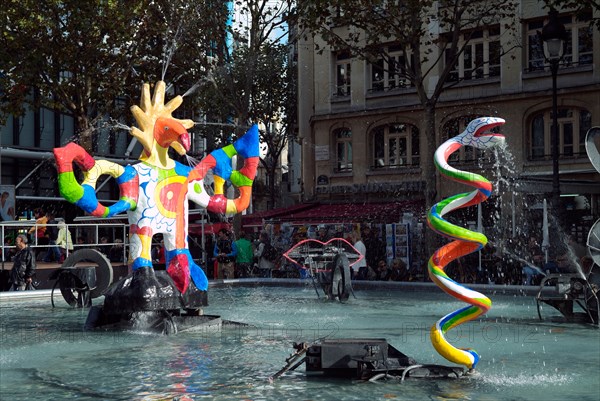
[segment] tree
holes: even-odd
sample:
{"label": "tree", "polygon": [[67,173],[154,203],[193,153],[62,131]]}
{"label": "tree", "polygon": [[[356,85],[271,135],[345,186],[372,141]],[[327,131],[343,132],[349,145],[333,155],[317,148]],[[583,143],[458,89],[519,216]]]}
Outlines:
{"label": "tree", "polygon": [[600,30],[600,18],[597,16],[600,11],[600,2],[592,0],[545,0],[546,5],[549,9],[553,8],[559,10],[564,9],[575,10],[579,17],[586,14],[592,14],[595,10],[596,14],[596,17],[592,17],[591,23],[595,25]]}
{"label": "tree", "polygon": [[72,115],[76,123],[80,144],[92,151],[92,140],[97,120],[110,116],[116,118],[129,117],[129,106],[138,101],[141,82],[171,78],[170,83],[196,82],[204,72],[202,68],[214,37],[221,36],[225,25],[226,9],[222,2],[203,1],[195,2],[159,0],[103,1],[51,0],[47,1],[27,0],[7,0],[0,10],[0,19],[4,27],[0,42],[0,95],[2,99],[0,106],[0,116],[21,115],[28,106],[35,108],[42,106]]}
{"label": "tree", "polygon": [[[372,62],[380,58],[386,60],[386,65],[394,66],[393,72],[409,82],[416,91],[423,110],[426,123],[425,138],[421,145],[423,178],[426,183],[425,196],[427,207],[433,205],[436,197],[437,179],[433,156],[439,140],[436,124],[436,106],[442,94],[448,87],[456,84],[451,75],[473,34],[482,28],[494,24],[501,24],[506,32],[510,32],[517,13],[517,2],[510,0],[469,1],[465,0],[434,1],[408,0],[402,2],[385,0],[358,0],[350,2],[342,0],[300,2],[298,9],[299,25],[306,35],[320,36],[329,49],[350,51],[353,56]],[[391,43],[402,50],[404,57],[392,60],[382,43]],[[429,236],[427,240],[428,248],[433,249],[433,237]],[[503,55],[511,50],[504,48]]]}
{"label": "tree", "polygon": [[[233,20],[230,32],[233,42],[233,46],[219,46],[220,52],[216,58],[211,80],[205,84],[199,94],[202,109],[211,111],[209,118],[221,122],[235,119],[236,134],[242,134],[251,123],[261,123],[260,139],[268,148],[267,156],[261,160],[261,165],[265,168],[268,179],[269,204],[273,206],[279,198],[276,183],[276,174],[279,157],[294,132],[296,100],[294,64],[290,62],[289,51],[289,43],[282,39],[289,39],[287,19],[292,11],[292,1],[273,2],[266,0],[249,0],[239,4],[238,18]],[[224,124],[220,128],[210,127],[206,129],[217,136],[215,146],[228,142],[231,138],[229,124]]]}

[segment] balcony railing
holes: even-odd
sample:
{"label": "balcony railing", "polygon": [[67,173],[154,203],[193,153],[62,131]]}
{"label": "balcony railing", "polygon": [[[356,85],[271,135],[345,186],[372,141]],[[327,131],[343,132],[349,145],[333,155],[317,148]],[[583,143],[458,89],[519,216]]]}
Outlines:
{"label": "balcony railing", "polygon": [[[109,249],[114,246],[121,246],[123,251],[122,260],[126,263],[129,245],[127,241],[129,225],[121,223],[74,223],[65,225],[71,234],[73,250],[69,250],[69,246],[65,246],[65,259],[71,253],[80,249],[88,249],[92,248],[99,249]],[[20,220],[0,223],[0,233],[2,236],[1,259],[3,269],[5,264],[10,264],[10,258],[11,254],[16,247],[13,240],[20,234],[24,234],[28,236],[28,245],[36,252],[47,252],[49,248],[58,246],[54,244],[50,244],[49,238],[42,236],[38,237],[38,233],[43,229],[46,231],[51,227],[55,227],[58,233],[59,228],[59,224],[36,224],[35,220]],[[103,243],[99,242],[102,237],[113,238],[107,242]],[[77,241],[82,238],[86,239],[83,241]],[[112,231],[112,235],[107,234]],[[121,242],[116,241],[118,238]]]}

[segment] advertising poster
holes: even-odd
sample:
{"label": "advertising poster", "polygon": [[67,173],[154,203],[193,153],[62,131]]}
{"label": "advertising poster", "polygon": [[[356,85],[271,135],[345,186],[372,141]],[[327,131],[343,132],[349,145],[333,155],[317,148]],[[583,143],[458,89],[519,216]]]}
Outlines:
{"label": "advertising poster", "polygon": [[410,225],[407,223],[386,224],[386,232],[387,254],[388,262],[395,258],[402,259],[406,264],[407,268],[411,266],[411,255],[410,248],[411,244],[410,231]]}
{"label": "advertising poster", "polygon": [[14,186],[10,185],[0,185],[0,222],[5,221],[11,221],[15,220],[16,211],[15,198],[15,190]]}

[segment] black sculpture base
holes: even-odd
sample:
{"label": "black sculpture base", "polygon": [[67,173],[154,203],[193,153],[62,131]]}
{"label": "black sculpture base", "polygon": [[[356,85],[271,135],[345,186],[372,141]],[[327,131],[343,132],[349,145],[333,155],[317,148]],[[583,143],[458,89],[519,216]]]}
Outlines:
{"label": "black sculpture base", "polygon": [[156,271],[151,268],[141,268],[109,287],[104,294],[105,298],[103,306],[94,306],[89,312],[85,328],[90,329],[102,328],[107,329],[122,329],[145,330],[169,334],[194,327],[204,327],[221,326],[221,321],[218,316],[204,316],[201,308],[208,305],[207,292],[200,290],[191,282],[185,294],[181,294],[166,271]]}
{"label": "black sculpture base", "polygon": [[459,367],[430,364],[419,364],[412,358],[404,354],[389,344],[386,339],[370,338],[356,338],[352,339],[327,339],[312,343],[297,343],[293,345],[295,352],[286,359],[287,365],[269,379],[273,380],[281,376],[288,371],[293,371],[304,363],[307,376],[314,377],[332,377],[373,381],[388,379],[393,379],[403,381],[407,379],[456,379],[462,377],[465,373],[464,369]]}

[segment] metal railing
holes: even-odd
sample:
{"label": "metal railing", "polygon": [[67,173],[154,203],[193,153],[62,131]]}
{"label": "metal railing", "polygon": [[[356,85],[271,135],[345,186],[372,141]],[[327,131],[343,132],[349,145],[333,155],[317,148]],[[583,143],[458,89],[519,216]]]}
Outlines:
{"label": "metal railing", "polygon": [[[118,223],[73,223],[71,224],[65,224],[71,235],[73,250],[69,250],[69,243],[65,248],[65,259],[70,253],[80,249],[122,246],[122,261],[126,264],[129,246],[128,241],[128,224]],[[14,240],[19,234],[23,234],[27,235],[29,240],[28,245],[37,252],[59,246],[51,243],[49,237],[43,235],[37,236],[43,230],[45,234],[50,227],[55,227],[58,233],[59,228],[59,224],[36,224],[35,220],[21,220],[0,223],[0,233],[2,237],[1,256],[1,269],[4,270],[7,263],[11,268],[10,253],[15,249]],[[107,237],[110,240],[104,243],[99,240],[103,237]],[[119,238],[122,242],[115,241]]]}

